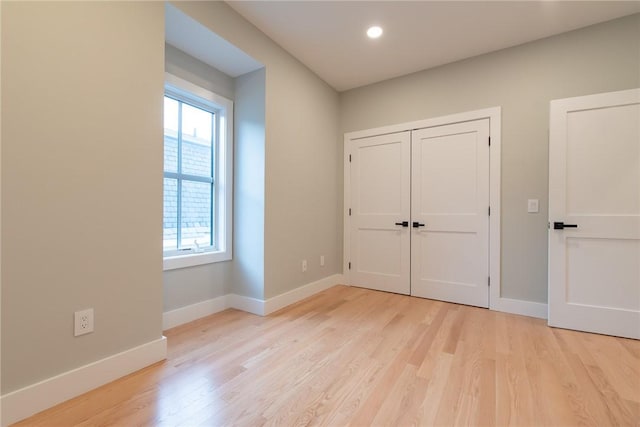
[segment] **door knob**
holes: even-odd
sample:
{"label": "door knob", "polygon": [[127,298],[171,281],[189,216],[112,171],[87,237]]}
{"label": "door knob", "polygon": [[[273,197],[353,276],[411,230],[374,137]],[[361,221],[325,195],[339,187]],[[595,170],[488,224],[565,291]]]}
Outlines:
{"label": "door knob", "polygon": [[412,224],[413,228],[416,228],[425,226],[425,224],[424,223],[420,223],[415,221]]}
{"label": "door knob", "polygon": [[401,225],[403,227],[408,227],[408,221],[403,221],[401,222],[396,222],[395,225]]}
{"label": "door knob", "polygon": [[556,230],[561,230],[565,228],[578,228],[578,225],[576,224],[566,224],[563,222],[554,222],[553,224],[553,228]]}

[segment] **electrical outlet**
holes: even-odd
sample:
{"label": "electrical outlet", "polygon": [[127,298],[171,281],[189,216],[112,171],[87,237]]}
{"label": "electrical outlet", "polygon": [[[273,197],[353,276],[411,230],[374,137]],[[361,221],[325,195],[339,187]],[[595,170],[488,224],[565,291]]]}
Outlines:
{"label": "electrical outlet", "polygon": [[528,206],[528,213],[538,213],[539,211],[539,200],[537,199],[528,199],[527,208]]}
{"label": "electrical outlet", "polygon": [[78,336],[90,333],[94,331],[94,313],[93,308],[75,312],[74,315],[74,336]]}
{"label": "electrical outlet", "polygon": [[302,272],[306,272],[307,270],[307,260],[302,260]]}
{"label": "electrical outlet", "polygon": [[320,257],[320,266],[325,266],[325,257],[326,256],[322,255]]}

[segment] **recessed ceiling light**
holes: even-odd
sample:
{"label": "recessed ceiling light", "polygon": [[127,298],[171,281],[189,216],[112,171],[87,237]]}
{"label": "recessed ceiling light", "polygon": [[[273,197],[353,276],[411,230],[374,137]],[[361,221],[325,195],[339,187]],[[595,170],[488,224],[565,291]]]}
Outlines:
{"label": "recessed ceiling light", "polygon": [[383,31],[381,27],[377,26],[371,26],[367,31],[367,35],[368,37],[373,39],[378,38],[382,35]]}

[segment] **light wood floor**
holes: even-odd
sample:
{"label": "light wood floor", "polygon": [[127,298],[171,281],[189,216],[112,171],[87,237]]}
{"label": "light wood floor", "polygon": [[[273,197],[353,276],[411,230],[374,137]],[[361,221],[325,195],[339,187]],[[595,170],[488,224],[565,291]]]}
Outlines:
{"label": "light wood floor", "polygon": [[232,309],[168,331],[169,359],[37,415],[19,424],[32,426],[109,425],[133,426],[304,425],[356,426],[377,425],[547,425],[640,426],[640,341],[548,328],[545,321],[452,304],[342,286],[337,286],[277,313],[263,318]]}

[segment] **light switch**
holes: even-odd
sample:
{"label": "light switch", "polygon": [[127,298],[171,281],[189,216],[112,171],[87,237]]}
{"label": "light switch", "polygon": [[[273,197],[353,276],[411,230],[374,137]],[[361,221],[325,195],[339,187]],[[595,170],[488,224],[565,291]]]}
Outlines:
{"label": "light switch", "polygon": [[528,199],[528,213],[538,213],[539,211],[539,200],[537,199]]}

